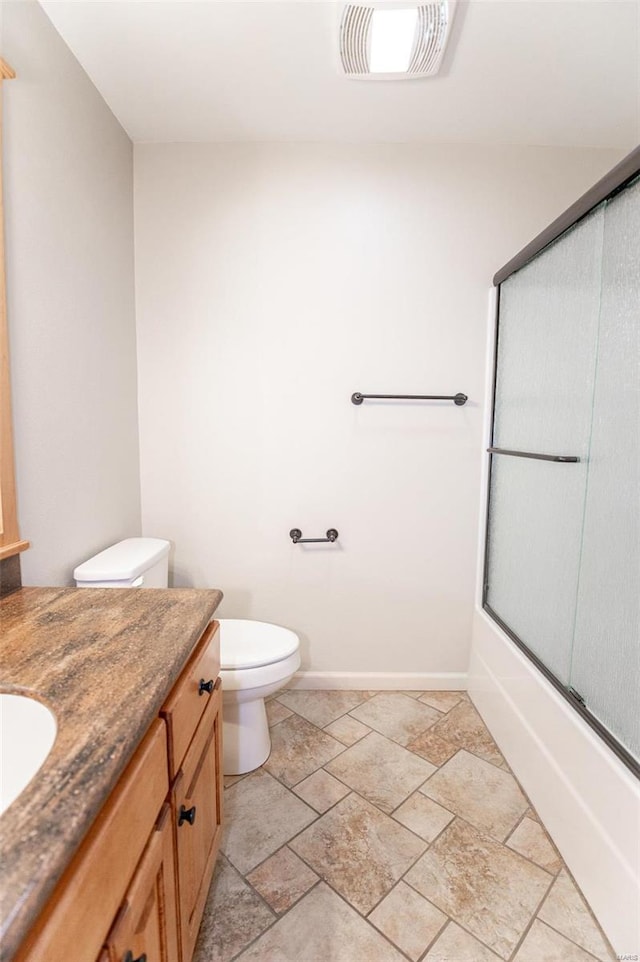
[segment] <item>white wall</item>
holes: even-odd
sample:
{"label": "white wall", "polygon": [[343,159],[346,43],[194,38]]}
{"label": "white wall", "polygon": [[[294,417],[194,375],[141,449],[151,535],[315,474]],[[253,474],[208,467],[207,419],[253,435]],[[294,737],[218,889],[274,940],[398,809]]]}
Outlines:
{"label": "white wall", "polygon": [[22,556],[23,579],[26,584],[67,584],[76,563],[119,538],[140,533],[132,193],[132,144],[37,3],[20,0],[2,4],[2,55],[17,71],[17,79],[4,83],[4,175],[7,285],[19,515],[22,536],[32,541],[32,548]]}
{"label": "white wall", "polygon": [[[143,531],[175,541],[174,583],[221,586],[226,595],[222,614],[283,622],[303,638],[303,668],[319,671],[461,673],[443,682],[463,683],[468,664],[474,593],[487,296],[493,272],[618,159],[617,152],[516,148],[282,145],[136,145],[135,154],[136,275]],[[469,394],[468,404],[350,404],[351,392]],[[287,532],[296,525],[307,536],[320,536],[332,525],[341,533],[337,546],[293,547]]]}

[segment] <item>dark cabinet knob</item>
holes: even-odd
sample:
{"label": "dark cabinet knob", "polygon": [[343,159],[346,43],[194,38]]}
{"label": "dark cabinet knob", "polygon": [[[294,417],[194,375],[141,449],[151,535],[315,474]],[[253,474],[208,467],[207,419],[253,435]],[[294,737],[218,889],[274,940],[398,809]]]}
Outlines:
{"label": "dark cabinet knob", "polygon": [[203,695],[205,692],[209,694],[213,693],[214,685],[214,679],[205,682],[204,679],[200,679],[198,693],[199,695]]}
{"label": "dark cabinet knob", "polygon": [[196,807],[194,806],[187,810],[184,805],[181,805],[179,814],[178,825],[181,826],[185,821],[192,825],[193,825],[195,821],[196,811]]}
{"label": "dark cabinet knob", "polygon": [[147,962],[147,956],[145,952],[136,959],[135,960],[132,953],[129,949],[123,958],[123,962]]}

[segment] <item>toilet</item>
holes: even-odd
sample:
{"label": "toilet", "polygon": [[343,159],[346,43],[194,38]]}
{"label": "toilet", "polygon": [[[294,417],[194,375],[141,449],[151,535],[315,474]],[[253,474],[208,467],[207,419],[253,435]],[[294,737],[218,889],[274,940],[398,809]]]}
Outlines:
{"label": "toilet", "polygon": [[[223,770],[226,775],[244,774],[260,766],[269,756],[271,745],[264,698],[283,688],[300,666],[299,638],[292,630],[269,623],[238,619],[220,619],[220,643],[223,702]],[[129,538],[111,546],[76,567],[73,574],[77,587],[112,588],[168,588],[168,569],[169,541],[153,538]]]}
{"label": "toilet", "polygon": [[244,774],[257,768],[269,757],[271,742],[266,713],[265,698],[279,690],[289,681],[300,666],[299,638],[292,630],[270,623],[237,619],[220,619],[221,633],[221,670],[223,701],[223,769],[226,776]]}

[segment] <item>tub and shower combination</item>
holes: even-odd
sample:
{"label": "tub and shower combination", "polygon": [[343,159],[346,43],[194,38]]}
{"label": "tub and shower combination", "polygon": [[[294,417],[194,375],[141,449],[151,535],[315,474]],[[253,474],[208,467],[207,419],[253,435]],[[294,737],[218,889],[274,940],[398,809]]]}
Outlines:
{"label": "tub and shower combination", "polygon": [[490,422],[487,426],[483,541],[470,673],[470,693],[544,820],[613,943],[623,951],[637,951],[640,925],[640,790],[640,428],[640,147],[496,274],[492,310],[497,324],[488,357]]}

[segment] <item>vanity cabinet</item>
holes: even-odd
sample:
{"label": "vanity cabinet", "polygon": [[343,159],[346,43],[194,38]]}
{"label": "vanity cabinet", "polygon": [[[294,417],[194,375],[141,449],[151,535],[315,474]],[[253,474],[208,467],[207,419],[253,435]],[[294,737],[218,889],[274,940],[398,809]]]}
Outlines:
{"label": "vanity cabinet", "polygon": [[16,962],[131,962],[146,957],[146,962],[191,962],[221,837],[222,815],[222,698],[219,676],[219,624],[211,621],[167,699],[62,878],[44,911],[16,956]]}

